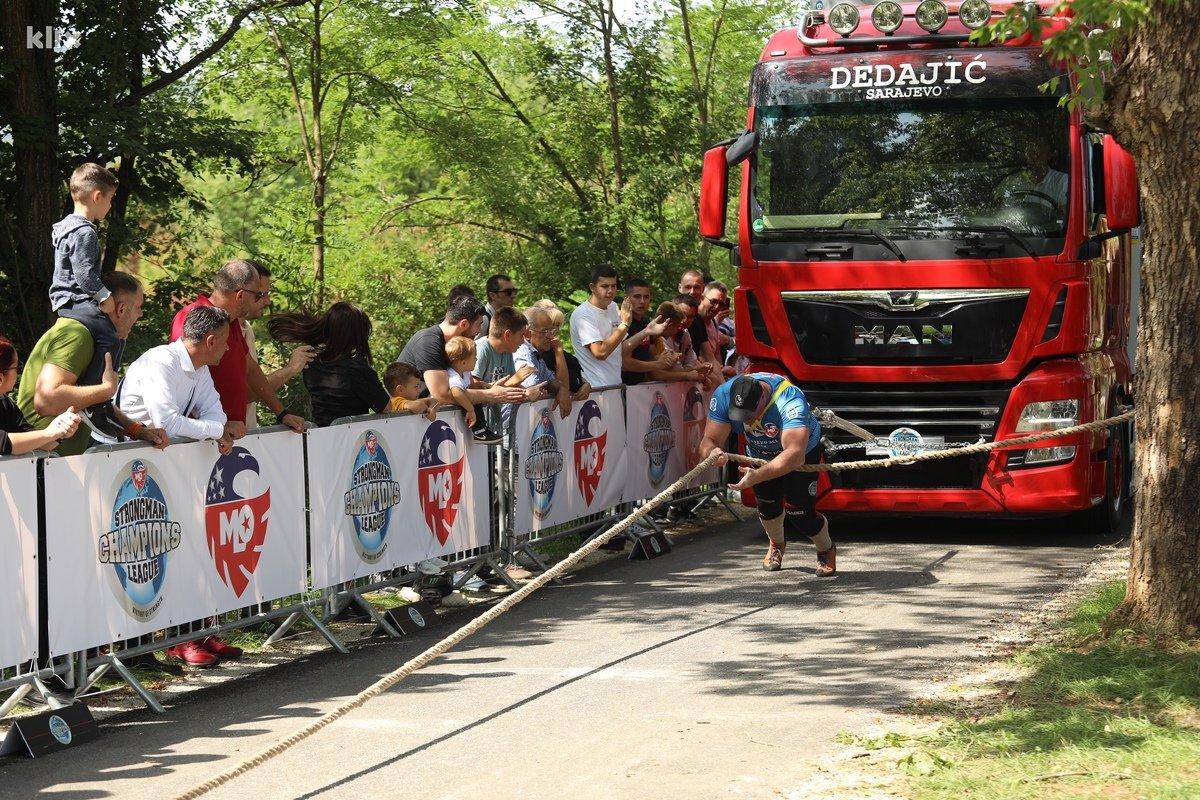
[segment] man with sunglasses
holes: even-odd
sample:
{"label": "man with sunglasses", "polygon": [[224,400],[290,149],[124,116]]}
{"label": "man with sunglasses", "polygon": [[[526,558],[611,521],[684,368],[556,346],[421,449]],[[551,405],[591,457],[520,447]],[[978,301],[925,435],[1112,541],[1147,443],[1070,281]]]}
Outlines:
{"label": "man with sunglasses", "polygon": [[[702,321],[705,330],[704,341],[699,347],[705,352],[697,352],[702,360],[707,360],[715,364],[723,364],[725,360],[725,350],[729,343],[729,338],[719,330],[719,324],[729,316],[730,308],[727,286],[719,281],[711,281],[705,286],[699,308],[698,318]],[[721,371],[725,377],[732,377],[736,372],[732,366],[723,366]]]}
{"label": "man with sunglasses", "polygon": [[503,308],[513,307],[515,305],[518,289],[510,276],[503,274],[491,275],[487,280],[486,287],[487,301],[480,335],[487,337],[489,330],[490,322],[496,312]]}
{"label": "man with sunglasses", "polygon": [[305,424],[303,417],[287,411],[256,361],[250,358],[241,321],[260,315],[270,294],[269,286],[252,261],[238,259],[226,263],[217,273],[213,281],[213,290],[210,295],[199,295],[195,301],[183,307],[174,317],[171,334],[171,342],[180,338],[188,313],[197,306],[213,306],[224,310],[231,319],[229,349],[218,364],[209,368],[227,418],[226,431],[234,439],[242,438],[247,432],[247,406],[251,397],[259,398],[275,414],[277,422],[298,433],[303,432]]}

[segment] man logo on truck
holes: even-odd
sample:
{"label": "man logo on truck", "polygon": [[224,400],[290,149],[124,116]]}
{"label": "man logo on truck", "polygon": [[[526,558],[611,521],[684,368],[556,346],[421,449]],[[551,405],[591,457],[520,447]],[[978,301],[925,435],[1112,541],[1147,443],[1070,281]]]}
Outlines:
{"label": "man logo on truck", "polygon": [[[919,326],[899,325],[889,330],[882,325],[876,325],[869,330],[864,326],[854,325],[854,345],[859,346],[882,345],[890,346],[901,345],[919,346],[933,344],[948,346],[953,345],[953,325],[943,325],[939,326],[927,325]],[[919,327],[919,336],[914,329]]]}

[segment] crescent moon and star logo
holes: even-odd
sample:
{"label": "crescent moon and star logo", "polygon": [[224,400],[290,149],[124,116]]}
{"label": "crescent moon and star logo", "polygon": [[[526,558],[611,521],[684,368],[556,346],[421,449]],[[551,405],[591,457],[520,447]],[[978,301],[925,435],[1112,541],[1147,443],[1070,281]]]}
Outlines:
{"label": "crescent moon and star logo", "polygon": [[419,499],[427,526],[440,545],[445,545],[449,538],[459,512],[463,486],[465,455],[454,431],[446,421],[438,420],[428,426],[420,444],[417,470]]}
{"label": "crescent moon and star logo", "polygon": [[580,410],[577,417],[574,440],[575,468],[577,485],[587,505],[591,505],[596,495],[604,471],[607,437],[607,432],[601,411],[596,401],[588,399]]}
{"label": "crescent moon and star logo", "polygon": [[205,502],[205,526],[208,549],[219,578],[240,598],[252,581],[265,545],[271,509],[271,488],[263,484],[259,462],[246,448],[240,446],[217,459],[207,483]]}

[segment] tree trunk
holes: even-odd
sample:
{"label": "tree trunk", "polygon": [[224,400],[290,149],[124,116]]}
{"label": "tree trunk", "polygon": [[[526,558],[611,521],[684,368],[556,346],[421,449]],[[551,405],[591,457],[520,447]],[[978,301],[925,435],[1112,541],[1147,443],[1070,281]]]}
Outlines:
{"label": "tree trunk", "polygon": [[313,190],[313,227],[314,235],[312,256],[316,296],[316,308],[320,313],[324,308],[325,282],[325,224],[326,218],[325,197],[327,177],[323,173],[315,178]]}
{"label": "tree trunk", "polygon": [[622,206],[624,190],[626,183],[620,121],[619,93],[615,63],[613,55],[613,28],[615,24],[614,0],[607,0],[607,9],[603,0],[598,6],[601,20],[603,57],[610,118],[610,129],[615,187],[615,204],[619,210],[620,232],[619,252],[624,252],[628,245],[628,222]]}
{"label": "tree trunk", "polygon": [[52,224],[58,219],[60,208],[60,177],[58,173],[57,75],[56,58],[51,42],[44,42],[41,48],[28,46],[27,29],[44,32],[46,28],[61,25],[58,0],[6,0],[4,12],[0,14],[0,42],[9,74],[0,85],[6,94],[10,114],[17,203],[12,215],[12,238],[18,262],[12,268],[26,277],[21,281],[23,328],[31,332],[42,330],[51,319],[48,291],[53,265],[53,248],[50,241]]}
{"label": "tree trunk", "polygon": [[325,201],[328,176],[323,138],[323,93],[322,46],[321,29],[323,17],[322,0],[313,0],[313,29],[310,48],[310,65],[309,84],[311,96],[312,138],[313,152],[311,162],[317,166],[312,174],[313,188],[313,268],[317,310],[323,309],[325,289]]}
{"label": "tree trunk", "polygon": [[1200,173],[1191,160],[1200,150],[1200,103],[1196,102],[1195,87],[1200,84],[1200,49],[1196,49],[1200,0],[1157,0],[1152,7],[1152,19],[1134,32],[1128,56],[1114,81],[1107,105],[1116,136],[1137,160],[1144,219],[1141,307],[1138,336],[1136,418],[1137,503],[1126,599],[1110,622],[1127,625],[1161,636],[1193,636],[1200,627],[1200,526],[1195,518],[1200,489],[1200,364],[1196,334],[1200,326]]}
{"label": "tree trunk", "polygon": [[[127,218],[130,201],[136,188],[136,156],[129,152],[121,153],[117,175],[119,183],[107,220],[101,264],[102,272],[108,272],[117,268],[123,251],[127,249],[133,237],[130,230],[131,224]],[[145,68],[141,27],[146,21],[143,16],[140,0],[123,0],[120,15],[125,22],[124,39],[122,46],[126,59],[126,76],[129,96],[136,98],[127,106],[136,113],[141,104],[140,94],[145,80]],[[114,106],[118,100],[113,97]]]}
{"label": "tree trunk", "polygon": [[708,113],[708,102],[705,91],[701,86],[701,82],[691,30],[689,10],[687,0],[678,0],[685,46],[688,58],[692,89],[698,112],[698,120],[700,124],[700,139],[702,144],[707,144],[709,122]]}
{"label": "tree trunk", "polygon": [[118,269],[120,255],[132,238],[127,213],[129,205],[136,184],[135,155],[126,154],[121,156],[117,177],[119,182],[107,220],[101,264],[102,273]]}

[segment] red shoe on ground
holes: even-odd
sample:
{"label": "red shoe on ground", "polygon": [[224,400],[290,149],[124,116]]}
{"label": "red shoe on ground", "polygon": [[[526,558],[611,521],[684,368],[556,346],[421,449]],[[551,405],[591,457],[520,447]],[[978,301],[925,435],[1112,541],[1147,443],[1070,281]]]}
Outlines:
{"label": "red shoe on ground", "polygon": [[199,641],[192,641],[168,648],[166,652],[169,657],[183,662],[191,666],[202,668],[208,668],[213,667],[220,663],[220,658],[202,647]]}
{"label": "red shoe on ground", "polygon": [[243,654],[243,649],[226,643],[217,636],[209,636],[199,641],[201,647],[210,653],[217,656],[222,660],[234,660],[240,658]]}

